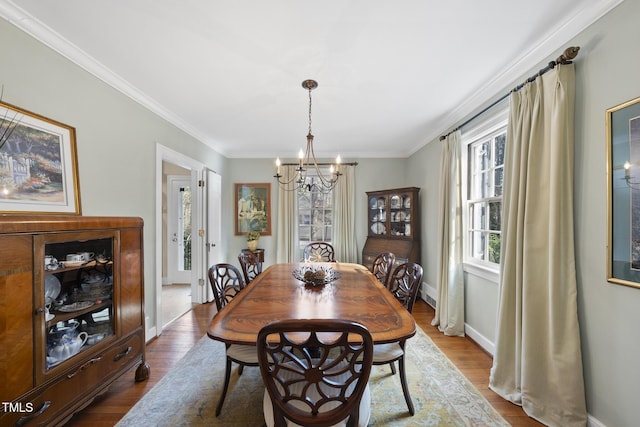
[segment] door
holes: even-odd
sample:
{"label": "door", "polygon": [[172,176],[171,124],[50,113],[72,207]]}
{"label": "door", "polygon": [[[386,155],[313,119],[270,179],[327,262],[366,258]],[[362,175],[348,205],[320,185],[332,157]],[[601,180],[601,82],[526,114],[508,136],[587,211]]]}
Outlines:
{"label": "door", "polygon": [[192,273],[192,203],[192,193],[190,176],[178,176],[172,175],[167,177],[167,278],[170,283],[191,283]]}
{"label": "door", "polygon": [[[212,171],[207,169],[206,174],[206,191],[207,195],[206,212],[207,223],[206,232],[206,261],[204,266],[206,270],[214,264],[220,262],[221,246],[221,176]],[[205,295],[205,301],[213,301],[213,295],[210,285],[207,283]]]}

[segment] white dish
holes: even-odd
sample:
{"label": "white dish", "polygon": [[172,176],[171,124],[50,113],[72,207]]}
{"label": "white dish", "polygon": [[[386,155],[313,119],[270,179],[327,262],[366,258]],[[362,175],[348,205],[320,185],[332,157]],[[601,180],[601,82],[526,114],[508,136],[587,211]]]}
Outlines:
{"label": "white dish", "polygon": [[379,222],[374,222],[371,227],[371,231],[375,234],[384,234],[386,231],[386,227],[383,223]]}
{"label": "white dish", "polygon": [[66,305],[63,306],[58,308],[58,311],[65,312],[72,312],[79,311],[92,306],[95,302],[87,301],[80,301],[82,302],[78,302]]}
{"label": "white dish", "polygon": [[85,264],[85,261],[79,260],[81,261],[64,261],[63,264],[65,268],[72,267],[76,267]]}
{"label": "white dish", "polygon": [[56,276],[52,274],[48,274],[45,278],[45,299],[47,304],[48,304],[55,300],[59,295],[61,291],[61,282]]}
{"label": "white dish", "polygon": [[47,313],[46,316],[46,320],[47,322],[51,320],[55,317],[55,315],[51,313]]}

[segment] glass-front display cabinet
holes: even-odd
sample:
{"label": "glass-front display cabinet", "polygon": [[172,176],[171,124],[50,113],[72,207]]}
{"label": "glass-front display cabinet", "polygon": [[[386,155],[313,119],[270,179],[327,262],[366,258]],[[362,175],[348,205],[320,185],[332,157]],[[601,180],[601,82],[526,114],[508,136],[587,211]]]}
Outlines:
{"label": "glass-front display cabinet", "polygon": [[0,300],[3,308],[0,312],[0,346],[6,354],[0,358],[0,376],[3,380],[0,397],[8,410],[0,411],[0,425],[60,425],[106,390],[110,384],[136,366],[134,379],[139,382],[148,378],[150,370],[145,360],[143,248],[143,223],[141,218],[39,215],[35,216],[9,215],[0,217]]}
{"label": "glass-front display cabinet", "polygon": [[368,232],[368,237],[363,250],[363,264],[370,269],[374,258],[381,252],[393,252],[396,256],[396,265],[407,261],[420,262],[420,253],[419,188],[415,187],[367,192]]}

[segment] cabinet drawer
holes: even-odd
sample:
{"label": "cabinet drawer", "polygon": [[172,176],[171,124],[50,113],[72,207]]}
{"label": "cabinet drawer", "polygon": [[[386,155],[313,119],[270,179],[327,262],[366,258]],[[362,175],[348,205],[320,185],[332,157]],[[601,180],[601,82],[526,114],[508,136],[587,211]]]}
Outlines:
{"label": "cabinet drawer", "polygon": [[0,419],[0,425],[12,425],[22,417],[26,422],[21,425],[37,426],[54,425],[64,421],[72,414],[82,408],[115,379],[142,358],[143,341],[142,334],[139,330],[137,333],[115,343],[102,353],[86,359],[79,365],[69,371],[59,379],[43,387],[20,401],[15,407],[15,411],[22,410],[22,414],[10,413]]}

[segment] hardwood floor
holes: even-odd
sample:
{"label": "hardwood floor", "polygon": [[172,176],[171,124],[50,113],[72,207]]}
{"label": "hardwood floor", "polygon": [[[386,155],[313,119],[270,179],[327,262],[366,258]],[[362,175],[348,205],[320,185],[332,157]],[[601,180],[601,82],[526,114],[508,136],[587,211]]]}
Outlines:
{"label": "hardwood floor", "polygon": [[[72,418],[67,425],[75,427],[111,427],[145,394],[149,391],[206,332],[209,322],[216,310],[214,303],[195,306],[193,310],[181,317],[164,329],[162,335],[147,345],[146,354],[147,361],[151,367],[151,376],[147,381],[135,384],[133,370],[116,381],[105,394],[97,398],[94,402]],[[474,342],[467,337],[446,337],[430,324],[435,311],[423,301],[418,300],[414,307],[413,314],[417,323],[458,368],[506,420],[513,426],[543,426],[527,416],[520,407],[504,400],[488,388],[488,379],[492,361],[491,357]]]}

